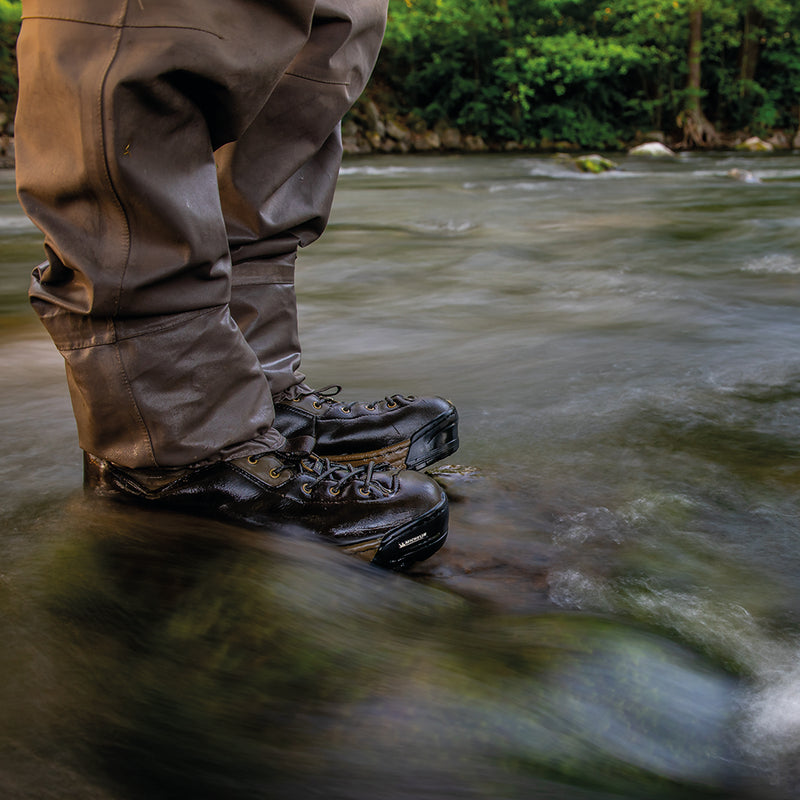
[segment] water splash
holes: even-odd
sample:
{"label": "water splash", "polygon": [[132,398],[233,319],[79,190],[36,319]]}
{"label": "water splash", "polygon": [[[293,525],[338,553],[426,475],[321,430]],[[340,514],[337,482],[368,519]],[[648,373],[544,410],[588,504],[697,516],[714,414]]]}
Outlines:
{"label": "water splash", "polygon": [[750,262],[741,271],[762,274],[800,274],[800,260],[793,256],[787,254],[771,253],[758,258]]}

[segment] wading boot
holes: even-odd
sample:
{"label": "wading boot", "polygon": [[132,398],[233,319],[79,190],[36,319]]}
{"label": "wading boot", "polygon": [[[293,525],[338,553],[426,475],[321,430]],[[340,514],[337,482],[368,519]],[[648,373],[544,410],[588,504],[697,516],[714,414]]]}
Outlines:
{"label": "wading boot", "polygon": [[168,510],[209,517],[259,529],[311,533],[385,568],[401,570],[434,554],[446,540],[448,523],[448,498],[434,480],[418,473],[397,470],[371,463],[358,467],[334,463],[310,452],[310,440],[288,443],[286,452],[271,451],[256,455],[192,467],[161,469],[126,469],[87,453],[84,458],[84,484],[94,494],[158,510]]}
{"label": "wading boot", "polygon": [[286,437],[309,436],[315,439],[315,452],[332,460],[356,466],[375,461],[410,470],[420,470],[456,451],[458,447],[458,412],[449,401],[439,397],[425,398],[395,395],[370,403],[359,402],[345,403],[335,401],[333,397],[341,391],[340,386],[330,386],[316,391],[300,383],[275,397],[275,427]]}

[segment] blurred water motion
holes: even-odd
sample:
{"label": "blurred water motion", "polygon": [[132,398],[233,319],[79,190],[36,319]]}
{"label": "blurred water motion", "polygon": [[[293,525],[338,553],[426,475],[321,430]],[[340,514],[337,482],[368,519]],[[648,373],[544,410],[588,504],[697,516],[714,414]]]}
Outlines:
{"label": "blurred water motion", "polygon": [[21,573],[6,575],[4,641],[13,644],[2,656],[3,744],[16,749],[16,796],[60,796],[66,774],[77,796],[319,797],[531,797],[549,786],[546,778],[599,790],[666,797],[733,784],[735,681],[686,649],[637,627],[594,616],[562,614],[503,615],[432,586],[380,572],[315,543],[251,534],[181,518],[108,508],[72,498],[65,509],[18,533],[36,542]]}
{"label": "blurred water motion", "polygon": [[[800,790],[800,550],[797,545],[800,516],[800,223],[796,214],[800,156],[692,155],[666,164],[625,159],[617,173],[587,177],[548,157],[513,156],[368,158],[346,162],[330,229],[322,243],[302,253],[298,274],[306,370],[314,384],[342,383],[345,399],[376,398],[395,391],[444,393],[456,402],[462,417],[462,448],[435,472],[452,499],[451,536],[442,552],[404,577],[382,572],[318,543],[91,503],[80,494],[80,462],[60,360],[25,306],[26,273],[41,258],[41,241],[15,205],[12,174],[0,173],[0,372],[4,380],[0,403],[0,519],[0,796],[9,800],[155,798],[564,798],[657,797],[794,798]],[[746,185],[727,176],[734,169],[749,169],[760,182]]]}

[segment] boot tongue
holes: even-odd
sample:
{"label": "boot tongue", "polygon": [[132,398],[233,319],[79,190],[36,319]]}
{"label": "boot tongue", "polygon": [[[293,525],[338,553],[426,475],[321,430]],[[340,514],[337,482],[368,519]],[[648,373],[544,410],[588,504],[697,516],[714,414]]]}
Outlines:
{"label": "boot tongue", "polygon": [[278,452],[285,455],[302,458],[311,454],[316,443],[316,439],[311,436],[299,436],[286,439],[286,443]]}

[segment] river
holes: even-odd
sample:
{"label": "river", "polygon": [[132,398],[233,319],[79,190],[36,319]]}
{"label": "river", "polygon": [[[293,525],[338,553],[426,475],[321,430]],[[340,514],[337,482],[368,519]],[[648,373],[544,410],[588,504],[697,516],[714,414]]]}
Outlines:
{"label": "river", "polygon": [[345,798],[349,800],[555,798],[793,798],[800,790],[800,155],[691,154],[665,161],[618,157],[619,170],[594,176],[573,171],[563,159],[525,154],[347,159],[326,237],[301,254],[298,275],[305,371],[313,385],[343,384],[343,399],[374,399],[395,392],[445,394],[460,408],[461,448],[435,471],[452,498],[450,536],[442,552],[404,576],[381,571],[320,543],[237,530],[213,522],[95,505],[82,497],[79,454],[60,360],[26,305],[27,274],[41,256],[41,238],[16,205],[11,171],[0,172],[0,423],[3,536],[0,540],[0,794],[5,798]]}

